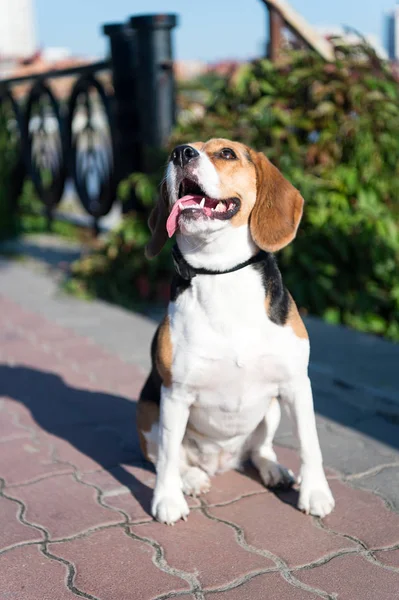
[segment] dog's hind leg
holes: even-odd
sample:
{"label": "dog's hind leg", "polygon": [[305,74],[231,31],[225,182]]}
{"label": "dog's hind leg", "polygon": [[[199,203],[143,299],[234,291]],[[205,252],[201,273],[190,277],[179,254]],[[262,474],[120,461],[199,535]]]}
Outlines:
{"label": "dog's hind leg", "polygon": [[270,402],[265,417],[258,426],[253,435],[251,441],[251,460],[259,472],[263,482],[268,487],[289,487],[296,481],[292,472],[279,464],[272,445],[274,437],[280,421],[281,413],[280,404],[277,398],[273,398]]}
{"label": "dog's hind leg", "polygon": [[190,453],[184,445],[184,442],[181,450],[180,471],[182,482],[183,494],[196,497],[209,491],[211,486],[210,478],[204,470],[198,466],[190,462]]}

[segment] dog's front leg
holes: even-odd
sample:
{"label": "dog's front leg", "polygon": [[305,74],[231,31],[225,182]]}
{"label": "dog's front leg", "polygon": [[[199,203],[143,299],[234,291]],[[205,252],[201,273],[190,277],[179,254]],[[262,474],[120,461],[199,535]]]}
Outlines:
{"label": "dog's front leg", "polygon": [[300,446],[301,460],[301,468],[300,477],[301,481],[298,508],[312,515],[323,517],[329,514],[334,507],[334,500],[324,473],[322,458],[316,426],[311,385],[308,375],[295,379],[281,389],[281,398],[289,403],[291,413],[294,419]]}
{"label": "dog's front leg", "polygon": [[189,415],[190,400],[185,395],[173,385],[169,388],[162,386],[161,393],[160,427],[159,432],[159,445],[157,465],[157,476],[152,505],[152,515],[159,521],[170,525],[182,518],[185,519],[190,512],[182,491],[182,483],[179,469],[180,461],[181,446]]}

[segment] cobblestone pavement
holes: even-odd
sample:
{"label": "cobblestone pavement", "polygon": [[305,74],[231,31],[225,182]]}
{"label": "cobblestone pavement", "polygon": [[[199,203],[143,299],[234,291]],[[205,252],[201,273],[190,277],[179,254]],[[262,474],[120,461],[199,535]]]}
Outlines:
{"label": "cobblestone pavement", "polygon": [[[394,404],[383,410],[371,393],[332,379],[315,367],[312,372],[318,424],[329,480],[338,506],[325,520],[309,517],[296,510],[297,490],[272,494],[262,486],[254,471],[232,472],[214,478],[211,492],[200,499],[192,499],[189,520],[169,527],[154,522],[148,513],[155,474],[150,466],[142,461],[135,432],[135,399],[143,381],[145,367],[138,351],[146,351],[154,324],[98,303],[86,304],[56,297],[37,275],[22,266],[11,266],[0,274],[0,600],[59,600],[79,598],[102,600],[143,600],[172,598],[218,600],[304,600],[314,598],[353,600],[399,600],[399,419]],[[298,456],[285,420],[279,432],[277,452],[281,462],[298,472]],[[118,327],[123,348],[117,353]],[[125,332],[130,335],[131,355]]]}

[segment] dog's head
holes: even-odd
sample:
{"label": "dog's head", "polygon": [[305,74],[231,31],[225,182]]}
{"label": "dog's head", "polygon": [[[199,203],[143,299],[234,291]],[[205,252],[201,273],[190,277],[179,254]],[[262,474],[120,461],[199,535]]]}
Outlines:
{"label": "dog's head", "polygon": [[149,223],[152,236],[147,248],[147,256],[152,257],[159,253],[168,238],[177,231],[184,238],[195,236],[205,239],[214,232],[228,229],[231,234],[244,227],[249,230],[249,234],[254,245],[266,251],[274,252],[286,246],[295,236],[302,215],[303,200],[300,194],[267,159],[264,154],[255,151],[242,144],[223,139],[212,139],[205,143],[199,142],[178,146],[173,150],[167,168],[159,199],[150,216]]}

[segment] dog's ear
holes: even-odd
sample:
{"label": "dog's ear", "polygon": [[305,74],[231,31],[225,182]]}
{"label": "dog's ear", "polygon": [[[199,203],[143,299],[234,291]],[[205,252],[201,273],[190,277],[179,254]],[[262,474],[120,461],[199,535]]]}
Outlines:
{"label": "dog's ear", "polygon": [[250,216],[250,229],[253,240],[261,249],[271,252],[277,251],[289,244],[295,237],[302,215],[304,200],[296,188],[284,178],[280,172],[262,153],[252,152],[251,157],[254,163],[256,171],[256,201]]}
{"label": "dog's ear", "polygon": [[166,182],[163,182],[161,186],[160,193],[157,201],[149,216],[148,225],[152,235],[146,247],[145,253],[148,258],[152,258],[159,254],[166,242],[168,238],[166,227],[166,223],[169,215],[168,200],[168,195]]}

